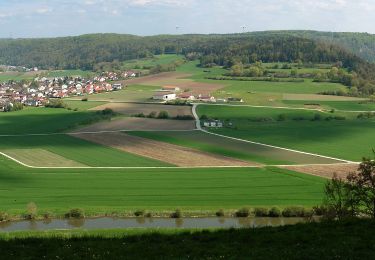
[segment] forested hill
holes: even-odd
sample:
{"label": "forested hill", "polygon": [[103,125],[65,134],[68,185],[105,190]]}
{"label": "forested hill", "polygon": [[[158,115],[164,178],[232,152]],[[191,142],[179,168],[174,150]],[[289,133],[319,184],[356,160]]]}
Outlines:
{"label": "forested hill", "polygon": [[328,43],[332,43],[340,46],[352,52],[363,59],[370,62],[375,63],[375,34],[362,33],[342,32],[331,32],[309,31],[303,31],[275,31],[259,32],[249,33],[255,35],[289,35],[306,38],[319,40]]}
{"label": "forested hill", "polygon": [[[100,62],[110,62],[116,60],[123,61],[131,59],[141,58],[157,54],[170,53],[178,53],[193,58],[200,57],[203,65],[211,63],[228,66],[239,60],[245,63],[260,60],[267,62],[285,62],[299,60],[303,62],[342,62],[344,67],[355,70],[362,76],[367,78],[374,74],[374,68],[365,61],[343,47],[344,43],[339,45],[323,40],[316,40],[320,37],[318,32],[286,31],[271,31],[241,34],[219,35],[164,35],[144,37],[130,35],[108,34],[98,34],[69,37],[38,39],[6,39],[0,40],[0,64],[16,65],[32,67],[66,69],[92,69],[94,65]],[[323,39],[326,33],[321,33]]]}

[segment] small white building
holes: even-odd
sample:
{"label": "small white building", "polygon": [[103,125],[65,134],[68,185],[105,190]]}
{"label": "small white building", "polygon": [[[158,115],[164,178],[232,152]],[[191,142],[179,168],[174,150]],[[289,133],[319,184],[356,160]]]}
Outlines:
{"label": "small white building", "polygon": [[204,121],[203,124],[204,127],[211,127],[222,128],[223,126],[223,122],[219,120],[206,120],[208,121]]}
{"label": "small white building", "polygon": [[160,92],[158,92],[154,94],[153,99],[156,100],[160,100],[167,101],[176,100],[176,94],[174,93]]}

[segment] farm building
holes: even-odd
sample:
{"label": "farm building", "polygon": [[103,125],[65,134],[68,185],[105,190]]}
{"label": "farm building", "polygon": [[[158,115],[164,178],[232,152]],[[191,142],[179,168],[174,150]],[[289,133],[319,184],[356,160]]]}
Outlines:
{"label": "farm building", "polygon": [[121,90],[123,88],[121,83],[115,83],[117,84],[113,84],[112,87],[113,90]]}
{"label": "farm building", "polygon": [[196,99],[194,95],[190,93],[183,93],[179,95],[178,96],[179,99],[189,100],[191,101]]}
{"label": "farm building", "polygon": [[154,100],[162,100],[166,101],[175,100],[176,98],[176,94],[171,92],[156,92],[153,97]]}
{"label": "farm building", "polygon": [[223,126],[223,122],[219,120],[206,120],[208,121],[204,121],[203,124],[204,127],[213,127],[222,128]]}
{"label": "farm building", "polygon": [[214,97],[210,95],[199,95],[198,98],[199,101],[208,102],[216,102],[216,101],[215,97]]}

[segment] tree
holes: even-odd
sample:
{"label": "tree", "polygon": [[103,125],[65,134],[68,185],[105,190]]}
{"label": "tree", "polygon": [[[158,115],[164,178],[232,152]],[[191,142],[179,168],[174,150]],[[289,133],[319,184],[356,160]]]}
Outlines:
{"label": "tree", "polygon": [[347,216],[349,211],[347,207],[346,199],[345,182],[342,178],[340,178],[335,174],[333,178],[328,182],[326,183],[324,191],[325,192],[325,196],[324,201],[323,203],[327,210],[331,215],[330,217],[341,219],[342,219]]}
{"label": "tree", "polygon": [[373,218],[375,218],[375,161],[368,158],[364,158],[358,169],[358,173],[353,173],[348,176],[348,181],[353,184],[356,188],[356,194],[359,199],[361,203],[361,212],[364,214]]}

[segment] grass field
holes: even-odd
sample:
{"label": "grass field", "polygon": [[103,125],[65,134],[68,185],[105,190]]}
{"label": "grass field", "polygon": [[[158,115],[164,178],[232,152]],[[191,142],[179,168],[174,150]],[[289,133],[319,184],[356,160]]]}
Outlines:
{"label": "grass field", "polygon": [[[327,113],[319,113],[323,118],[332,115],[343,115],[347,117],[347,120],[315,121],[310,121],[317,112],[311,111],[263,108],[216,106],[198,106],[198,114],[232,121],[235,127],[232,129],[226,128],[212,131],[217,133],[240,138],[293,149],[325,155],[348,160],[360,161],[363,156],[370,156],[375,145],[374,131],[375,119],[362,120],[356,119],[354,113],[349,114],[337,113],[333,114]],[[284,121],[276,121],[279,114],[283,114],[287,119]],[[303,117],[306,119],[300,121],[292,120],[293,117]],[[260,122],[261,118],[266,119],[266,122]]]}
{"label": "grass field", "polygon": [[[151,99],[155,91],[161,88],[157,86],[154,86],[132,85],[130,80],[129,85],[121,91],[117,91],[97,94],[87,96],[89,100],[112,101],[135,102],[140,102],[153,101],[149,99]],[[70,99],[82,100],[82,97],[74,97]]]}
{"label": "grass field", "polygon": [[286,101],[282,101],[287,105],[302,107],[306,104],[319,104],[322,108],[329,109],[333,109],[347,111],[375,111],[375,102],[365,101],[319,101],[315,102],[309,101],[303,100],[305,101],[292,100]]}
{"label": "grass field", "polygon": [[141,59],[135,60],[125,61],[123,64],[123,68],[126,69],[142,69],[144,66],[149,67],[153,67],[157,65],[161,65],[170,64],[178,60],[183,60],[184,57],[180,55],[170,54],[165,54],[163,55],[156,55],[152,58]]}
{"label": "grass field", "polygon": [[220,208],[231,209],[236,209],[243,206],[276,205],[280,206],[295,205],[312,206],[320,203],[322,199],[325,180],[318,177],[301,174],[285,170],[269,168],[264,168],[184,169],[134,169],[130,170],[112,169],[32,169],[23,167],[3,157],[0,157],[0,200],[1,210],[11,213],[23,213],[26,209],[26,205],[32,201],[36,203],[41,214],[47,211],[61,214],[75,207],[83,208],[87,214],[120,212],[126,210],[146,209],[152,211],[181,209],[202,211],[207,210],[216,210]]}
{"label": "grass field", "polygon": [[47,108],[25,108],[24,110],[8,113],[1,113],[0,118],[0,135],[29,134],[54,133],[63,131],[77,126],[83,122],[92,120],[95,116],[95,112],[79,111],[74,111],[65,109]]}
{"label": "grass field", "polygon": [[344,222],[309,223],[290,226],[272,228],[217,230],[169,230],[165,229],[149,230],[138,229],[94,231],[81,231],[21,232],[0,234],[0,249],[5,259],[120,259],[126,255],[126,259],[372,259],[375,248],[375,237],[373,233],[375,223],[371,220],[353,220]]}
{"label": "grass field", "polygon": [[165,142],[200,150],[211,153],[234,158],[251,162],[255,162],[263,164],[306,164],[333,163],[338,162],[331,160],[297,153],[264,146],[237,141],[212,135],[199,131],[187,131],[185,132],[130,132],[128,134]]}

